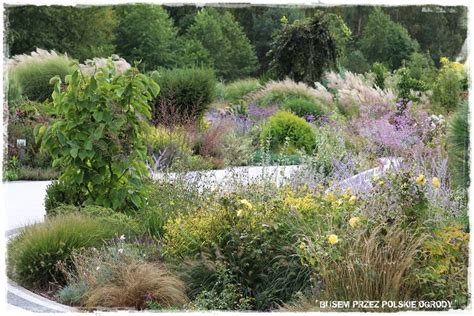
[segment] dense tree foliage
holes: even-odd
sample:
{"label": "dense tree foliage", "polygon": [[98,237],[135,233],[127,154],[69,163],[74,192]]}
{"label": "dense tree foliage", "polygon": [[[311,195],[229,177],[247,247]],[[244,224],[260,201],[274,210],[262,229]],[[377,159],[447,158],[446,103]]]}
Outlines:
{"label": "dense tree foliage", "polygon": [[198,40],[210,53],[214,61],[214,66],[218,75],[227,79],[234,79],[250,75],[255,70],[256,64],[256,58],[254,49],[250,42],[243,31],[242,27],[236,22],[232,14],[228,12],[222,13],[213,8],[204,8],[197,14],[193,23],[189,28],[187,35],[191,38]]}
{"label": "dense tree foliage", "polygon": [[[374,62],[395,63],[390,67],[397,67],[400,59],[407,58],[413,50],[413,39],[417,41],[421,52],[428,52],[436,66],[440,66],[439,61],[442,56],[453,60],[458,55],[467,35],[467,7],[415,6],[403,6],[376,8],[368,6],[306,7],[283,6],[263,7],[256,6],[208,8],[206,14],[196,17],[201,10],[195,6],[127,6],[78,8],[63,6],[26,6],[10,7],[6,8],[8,55],[29,53],[37,48],[52,49],[81,60],[94,57],[107,56],[114,52],[122,55],[129,61],[142,60],[142,68],[173,67],[185,67],[189,65],[209,66],[214,65],[219,75],[227,79],[237,78],[242,75],[234,72],[231,77],[228,64],[232,60],[242,62],[237,69],[241,73],[264,73],[268,68],[269,60],[267,56],[274,33],[281,29],[283,19],[290,25],[296,20],[314,16],[319,11],[325,12],[327,17],[331,17],[330,28],[335,40],[340,61],[345,68],[350,64],[347,60],[357,60],[361,66],[366,59],[370,64]],[[397,52],[390,61],[385,61],[382,57],[389,48]],[[256,67],[253,55],[251,45],[260,64]],[[382,39],[382,45],[370,45],[378,39]],[[383,33],[377,26],[389,26]],[[192,39],[187,35],[192,28]],[[230,57],[228,51],[237,52]],[[369,69],[366,65],[357,69]],[[217,42],[210,45],[213,37]],[[204,22],[213,18],[215,22]],[[212,32],[207,29],[217,27]],[[203,38],[194,38],[196,34]]]}
{"label": "dense tree foliage", "polygon": [[111,7],[93,7],[83,8],[52,6],[19,6],[6,8],[7,26],[7,42],[10,56],[31,52],[39,48],[56,51],[62,53],[66,53],[73,57],[81,60],[94,57],[110,55],[114,50],[113,40],[115,36],[114,29],[117,23],[115,14]]}
{"label": "dense tree foliage", "polygon": [[418,50],[419,46],[417,42],[411,38],[406,29],[391,20],[389,16],[380,9],[376,8],[369,17],[369,19],[360,40],[360,46],[361,50],[369,62],[382,62],[392,69],[398,69],[402,64],[403,60],[407,60],[412,53]]}
{"label": "dense tree foliage", "polygon": [[172,62],[174,54],[172,50],[172,45],[175,40],[177,31],[173,25],[173,22],[167,13],[161,6],[140,4],[136,5],[119,6],[115,8],[119,21],[116,43],[118,53],[127,60],[131,62],[141,60],[140,69],[153,70],[161,66],[166,66]]}
{"label": "dense tree foliage", "polygon": [[275,37],[268,55],[271,57],[271,66],[279,78],[289,77],[296,81],[302,81],[311,85],[320,80],[324,70],[334,65],[336,61],[336,57],[337,53],[335,40],[331,35],[328,24],[324,22],[319,14],[310,19],[297,20],[291,25],[285,24]]}

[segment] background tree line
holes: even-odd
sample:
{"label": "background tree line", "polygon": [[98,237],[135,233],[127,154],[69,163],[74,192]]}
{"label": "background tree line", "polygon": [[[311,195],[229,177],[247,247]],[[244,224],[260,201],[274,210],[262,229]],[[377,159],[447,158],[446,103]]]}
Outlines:
{"label": "background tree line", "polygon": [[[390,70],[396,69],[416,51],[427,57],[437,66],[442,55],[452,59],[458,54],[467,35],[467,7],[412,6],[394,7],[353,6],[325,7],[260,7],[256,6],[238,7],[207,7],[203,9],[192,6],[123,5],[101,7],[25,6],[7,7],[6,12],[6,37],[9,56],[31,52],[38,47],[65,53],[81,61],[89,58],[108,56],[115,53],[130,61],[141,61],[140,67],[145,70],[152,70],[162,67],[168,68],[198,66],[214,68],[219,77],[228,80],[254,75],[260,76],[268,73],[276,56],[270,52],[277,36],[282,33],[286,25],[292,25],[295,21],[312,18],[319,13],[324,12],[323,27],[328,28],[335,43],[337,54],[337,64],[356,72],[368,71],[374,62],[381,63]],[[301,29],[304,23],[299,23]]]}

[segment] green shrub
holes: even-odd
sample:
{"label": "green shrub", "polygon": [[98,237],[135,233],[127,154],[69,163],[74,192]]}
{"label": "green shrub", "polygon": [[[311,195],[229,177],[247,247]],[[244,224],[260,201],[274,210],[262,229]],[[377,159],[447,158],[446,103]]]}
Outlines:
{"label": "green shrub", "polygon": [[27,180],[38,181],[53,180],[58,178],[60,173],[57,169],[48,167],[46,168],[42,168],[20,167],[17,172],[18,178],[16,179],[21,180]]}
{"label": "green shrub", "polygon": [[87,285],[83,282],[78,282],[80,283],[75,283],[69,284],[58,291],[58,296],[61,303],[72,305],[79,305],[82,301],[87,290]]}
{"label": "green shrub", "polygon": [[352,72],[360,74],[364,74],[370,70],[370,66],[368,62],[363,53],[359,50],[355,50],[348,53],[347,57],[344,57],[341,62],[342,66],[346,69]]}
{"label": "green shrub", "polygon": [[402,67],[396,71],[398,78],[397,86],[398,94],[399,98],[409,98],[413,100],[417,100],[417,97],[412,95],[412,91],[426,91],[428,88],[427,84],[423,81],[412,77],[411,78],[409,69]]}
{"label": "green shrub", "polygon": [[53,182],[47,186],[45,199],[44,201],[45,209],[47,214],[54,209],[64,204],[78,206],[82,205],[85,201],[85,197],[74,187],[69,186],[63,181],[58,180]]}
{"label": "green shrub", "polygon": [[349,152],[346,147],[344,135],[336,128],[327,125],[318,128],[316,135],[315,146],[314,152],[310,155],[304,157],[304,162],[311,170],[322,174],[329,175],[333,171],[334,165],[334,161],[342,162]]}
{"label": "green shrub", "polygon": [[442,66],[437,77],[435,83],[434,81],[432,100],[446,111],[452,111],[456,109],[461,100],[461,94],[463,87],[463,82],[467,75],[462,64],[455,62],[450,62],[446,57],[441,59]]}
{"label": "green shrub", "polygon": [[[183,258],[189,257],[194,258],[204,251],[205,256],[217,264],[213,274],[213,269],[191,269],[187,266],[182,267],[193,276],[189,283],[194,292],[192,297],[197,297],[197,305],[203,308],[224,308],[218,300],[227,308],[229,303],[235,308],[251,309],[263,311],[275,307],[275,305],[287,300],[297,292],[307,287],[309,278],[308,271],[294,254],[293,244],[296,240],[293,227],[287,227],[287,216],[292,212],[282,204],[282,200],[271,201],[271,197],[263,203],[245,200],[238,195],[231,195],[212,202],[192,213],[183,214],[168,222],[165,227],[164,255],[171,261],[183,262]],[[226,299],[236,296],[241,298],[241,306],[236,302],[230,302]],[[220,263],[224,265],[225,272],[219,268]]]}
{"label": "green shrub", "polygon": [[324,113],[322,107],[318,104],[314,102],[307,99],[301,98],[293,98],[295,99],[290,99],[285,102],[282,108],[285,110],[293,113],[300,117],[304,117],[308,115],[313,115],[314,117],[318,117]]}
{"label": "green shrub", "polygon": [[375,75],[375,85],[381,89],[385,89],[385,79],[388,74],[388,69],[381,63],[375,62],[372,66],[372,71]]}
{"label": "green shrub", "polygon": [[58,268],[57,263],[62,262],[69,263],[71,252],[84,247],[96,247],[101,245],[105,239],[113,238],[114,234],[118,233],[117,228],[98,218],[85,217],[77,215],[67,215],[65,216],[58,216],[41,223],[26,227],[8,244],[8,267],[12,278],[21,284],[30,287],[46,288],[50,282],[56,282],[63,285],[65,280],[63,274]]}
{"label": "green shrub", "polygon": [[448,143],[449,163],[453,171],[453,178],[456,185],[464,188],[468,188],[470,183],[469,172],[470,171],[469,164],[470,151],[469,140],[469,106],[468,102],[463,102],[457,112],[453,116],[448,132]]}
{"label": "green shrub", "polygon": [[116,210],[137,209],[144,205],[142,180],[148,175],[145,163],[147,151],[143,138],[143,118],[152,118],[148,102],[159,93],[159,86],[150,78],[140,73],[134,67],[119,75],[110,59],[107,66],[96,71],[93,76],[87,76],[76,70],[72,76],[66,76],[65,87],[57,76],[53,96],[54,113],[56,120],[49,126],[36,126],[35,133],[37,140],[41,140],[41,148],[53,157],[53,167],[59,166],[62,171],[60,178],[67,190],[73,190],[75,194],[83,196],[88,203],[112,208]]}
{"label": "green shrub", "polygon": [[[40,144],[36,143],[33,130],[34,131],[35,127],[51,120],[51,118],[48,112],[51,107],[49,103],[42,103],[25,101],[17,104],[14,108],[10,109],[9,120],[7,128],[8,130],[8,157],[17,156],[19,159],[19,166],[23,167],[38,168],[45,169],[51,167],[51,162],[52,160],[50,155],[40,150]],[[20,149],[17,145],[17,139],[26,139],[26,146]]]}
{"label": "green shrub", "polygon": [[154,73],[153,77],[162,89],[159,95],[153,102],[153,110],[155,119],[159,122],[166,116],[173,114],[177,114],[176,120],[194,120],[202,117],[215,96],[216,79],[212,69],[188,68],[165,70]]}
{"label": "green shrub", "polygon": [[225,135],[222,140],[222,153],[224,162],[226,166],[244,166],[248,164],[251,158],[254,149],[252,146],[252,138],[247,135],[239,135],[234,132],[230,132]]}
{"label": "green shrub", "polygon": [[189,306],[190,309],[203,310],[250,310],[252,306],[252,298],[247,298],[241,293],[241,289],[236,285],[231,273],[226,268],[224,264],[220,263],[216,264],[215,278],[215,282],[213,286],[209,287],[205,287],[201,286],[199,294],[197,295]]}
{"label": "green shrub", "polygon": [[418,294],[422,300],[447,300],[452,302],[454,309],[461,309],[468,305],[469,299],[468,279],[469,255],[469,243],[470,235],[463,226],[455,222],[443,222],[439,228],[435,229],[425,241],[415,269],[418,283]]}
{"label": "green shrub", "polygon": [[9,79],[17,83],[23,96],[32,101],[43,101],[49,99],[53,91],[53,85],[49,83],[52,77],[58,76],[63,79],[77,68],[73,64],[73,60],[66,55],[59,55],[54,52],[50,52],[39,50],[37,52],[30,55],[13,56],[17,61],[9,70]]}
{"label": "green shrub", "polygon": [[313,151],[315,146],[315,136],[311,127],[304,119],[300,118],[293,114],[288,112],[280,111],[272,116],[262,129],[260,137],[263,141],[270,138],[270,149],[278,151],[287,141],[290,146],[294,146],[296,149],[303,150],[309,153]]}

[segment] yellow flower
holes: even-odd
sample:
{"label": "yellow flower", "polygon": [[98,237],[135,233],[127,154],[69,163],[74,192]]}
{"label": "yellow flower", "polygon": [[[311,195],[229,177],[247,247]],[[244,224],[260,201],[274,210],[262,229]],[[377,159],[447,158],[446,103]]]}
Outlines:
{"label": "yellow flower", "polygon": [[349,200],[350,205],[351,204],[354,204],[356,202],[357,198],[356,196],[352,195]]}
{"label": "yellow flower", "polygon": [[359,222],[360,220],[360,218],[358,217],[352,217],[351,219],[350,217],[349,224],[352,228],[355,228]]}
{"label": "yellow flower", "polygon": [[338,236],[334,234],[332,234],[328,236],[328,242],[332,245],[336,244],[337,242],[338,244]]}
{"label": "yellow flower", "polygon": [[449,59],[446,57],[441,57],[440,59],[440,63],[444,66],[445,66],[449,64]]}
{"label": "yellow flower", "polygon": [[244,213],[244,210],[240,209],[237,211],[237,217],[243,217]]}
{"label": "yellow flower", "polygon": [[301,242],[299,246],[299,247],[303,252],[305,250],[306,246],[304,242]]}
{"label": "yellow flower", "polygon": [[438,189],[440,186],[440,181],[437,177],[433,177],[432,180],[432,184],[434,188]]}
{"label": "yellow flower", "polygon": [[335,195],[331,192],[330,192],[326,194],[324,198],[325,198],[326,201],[331,202],[335,202],[337,199]]}
{"label": "yellow flower", "polygon": [[416,182],[420,185],[425,185],[426,181],[426,179],[424,175],[422,174],[421,174],[416,178]]}
{"label": "yellow flower", "polygon": [[240,203],[246,207],[246,208],[251,209],[252,209],[252,205],[248,200],[244,199],[240,200]]}

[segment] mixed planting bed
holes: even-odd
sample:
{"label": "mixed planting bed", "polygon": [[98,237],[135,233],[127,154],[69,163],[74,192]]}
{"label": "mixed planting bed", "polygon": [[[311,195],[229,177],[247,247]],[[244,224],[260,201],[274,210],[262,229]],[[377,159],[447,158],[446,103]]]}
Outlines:
{"label": "mixed planting bed", "polygon": [[[392,72],[377,64],[370,73],[359,74],[321,64],[319,82],[303,83],[309,78],[247,78],[226,83],[217,81],[214,71],[206,68],[159,69],[152,72],[140,71],[118,56],[88,60],[81,64],[64,55],[38,50],[35,54],[18,56],[9,61],[8,157],[4,173],[9,180],[38,178],[57,179],[47,188],[45,221],[24,228],[8,245],[8,276],[23,286],[69,305],[92,309],[309,311],[321,309],[317,301],[408,301],[450,301],[453,308],[465,308],[469,301],[467,276],[469,231],[467,189],[469,185],[467,75],[463,65],[443,57],[440,68],[418,69],[415,62]],[[278,185],[272,176],[245,182],[241,174],[229,175],[225,186],[205,182],[197,172],[190,179],[185,172],[247,166],[279,166],[299,165],[289,180]],[[345,179],[380,165],[380,161],[397,161],[385,174],[368,179],[369,185],[337,186]],[[298,26],[285,27],[277,42]],[[26,147],[16,144],[18,138],[26,139]]]}

